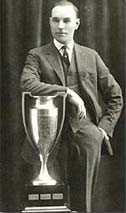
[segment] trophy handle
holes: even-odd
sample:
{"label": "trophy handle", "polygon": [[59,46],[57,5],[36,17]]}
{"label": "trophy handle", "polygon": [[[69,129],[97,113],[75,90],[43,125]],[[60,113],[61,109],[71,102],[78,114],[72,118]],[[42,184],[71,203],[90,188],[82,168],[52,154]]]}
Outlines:
{"label": "trophy handle", "polygon": [[60,125],[58,133],[55,139],[55,143],[54,144],[51,148],[50,152],[48,153],[50,154],[56,146],[59,139],[62,131],[65,118],[66,105],[66,101],[67,93],[65,92],[57,92],[53,97],[55,98],[59,96],[62,96],[63,98],[62,112],[62,116]]}
{"label": "trophy handle", "polygon": [[26,123],[25,112],[25,96],[28,95],[32,97],[33,97],[31,93],[32,92],[23,92],[22,95],[22,115],[23,123],[25,131],[26,134],[30,144],[32,147],[37,153],[38,154],[39,154],[39,150],[36,146],[34,142],[35,141],[32,141],[27,129]]}

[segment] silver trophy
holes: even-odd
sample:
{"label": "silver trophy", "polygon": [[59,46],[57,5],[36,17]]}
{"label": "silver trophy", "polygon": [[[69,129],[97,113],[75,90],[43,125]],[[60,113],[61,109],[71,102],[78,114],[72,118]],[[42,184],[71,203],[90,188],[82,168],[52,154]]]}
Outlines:
{"label": "silver trophy", "polygon": [[[66,93],[57,93],[56,95],[52,96],[34,96],[30,93],[28,92],[24,92],[22,96],[22,106],[23,122],[25,129],[26,134],[30,144],[35,150],[38,154],[40,158],[41,166],[40,171],[38,175],[32,182],[33,185],[54,185],[58,182],[50,176],[47,168],[47,164],[50,153],[54,150],[58,142],[62,129],[64,121],[65,109],[65,103]],[[58,107],[58,103],[56,106],[56,100],[59,97],[63,100],[59,102],[63,104],[59,106]],[[61,113],[59,113],[60,109],[61,108],[62,108]]]}

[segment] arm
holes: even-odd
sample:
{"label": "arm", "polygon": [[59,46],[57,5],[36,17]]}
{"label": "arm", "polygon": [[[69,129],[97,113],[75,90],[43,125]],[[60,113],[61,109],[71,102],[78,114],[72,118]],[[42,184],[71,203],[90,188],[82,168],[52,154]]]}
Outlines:
{"label": "arm", "polygon": [[114,78],[110,73],[108,69],[105,65],[102,60],[98,54],[96,54],[97,67],[98,77],[98,86],[101,93],[106,106],[105,107],[104,113],[100,121],[98,127],[104,129],[108,136],[112,137],[112,136],[114,129],[115,126],[117,122],[121,112],[123,104],[122,93],[119,85]]}
{"label": "arm", "polygon": [[[80,97],[72,90],[64,86],[56,84],[53,79],[54,77],[53,75],[52,77],[50,72],[50,79],[49,83],[44,82],[44,81],[45,80],[41,81],[41,75],[44,75],[40,69],[39,59],[38,55],[34,54],[33,51],[30,51],[27,57],[23,71],[21,77],[21,87],[22,91],[26,91],[30,92],[34,95],[52,95],[58,92],[67,92],[68,100],[70,102],[76,106],[77,108],[77,112],[79,116],[80,120],[81,119],[86,116],[86,110],[84,104],[84,103]],[[44,59],[43,61],[43,70],[46,71],[47,71],[47,65],[44,65],[45,61]],[[46,73],[45,73],[46,75],[48,74]],[[44,79],[44,76],[43,77]]]}
{"label": "arm", "polygon": [[[57,92],[66,92],[67,90],[67,88],[63,86],[56,84],[53,83],[55,82],[51,82],[51,76],[50,78],[50,82],[48,83],[43,82],[45,81],[41,81],[41,75],[44,73],[41,73],[40,68],[39,60],[39,56],[33,53],[33,51],[30,51],[26,59],[25,65],[21,76],[21,87],[22,91],[26,91],[30,92],[34,95],[52,95]],[[47,69],[46,66],[42,68],[46,70]]]}

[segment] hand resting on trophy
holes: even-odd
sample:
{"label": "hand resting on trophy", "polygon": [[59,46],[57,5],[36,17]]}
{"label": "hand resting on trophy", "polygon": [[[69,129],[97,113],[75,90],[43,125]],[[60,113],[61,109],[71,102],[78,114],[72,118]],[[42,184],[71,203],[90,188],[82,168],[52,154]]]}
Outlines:
{"label": "hand resting on trophy", "polygon": [[84,103],[84,102],[78,94],[72,90],[68,88],[67,91],[68,99],[70,103],[74,104],[77,108],[77,116],[79,119],[80,120],[84,118],[86,118],[86,109]]}

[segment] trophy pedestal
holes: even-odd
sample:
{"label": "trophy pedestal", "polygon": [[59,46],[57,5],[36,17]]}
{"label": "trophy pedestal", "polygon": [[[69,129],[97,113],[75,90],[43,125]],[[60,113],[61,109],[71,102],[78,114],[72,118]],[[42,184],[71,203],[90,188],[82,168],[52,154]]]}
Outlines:
{"label": "trophy pedestal", "polygon": [[56,207],[37,207],[31,208],[33,207],[25,208],[26,209],[21,212],[23,213],[69,213],[72,211],[70,209],[65,206],[58,206],[60,207],[54,206]]}
{"label": "trophy pedestal", "polygon": [[71,211],[68,206],[69,206],[69,188],[62,184],[63,185],[59,184],[55,185],[44,185],[38,186],[28,185],[25,187],[25,191],[23,199],[23,205],[24,211],[23,209],[22,213],[42,213],[40,212],[47,213],[59,213],[63,212],[63,213],[67,212],[71,212]]}

